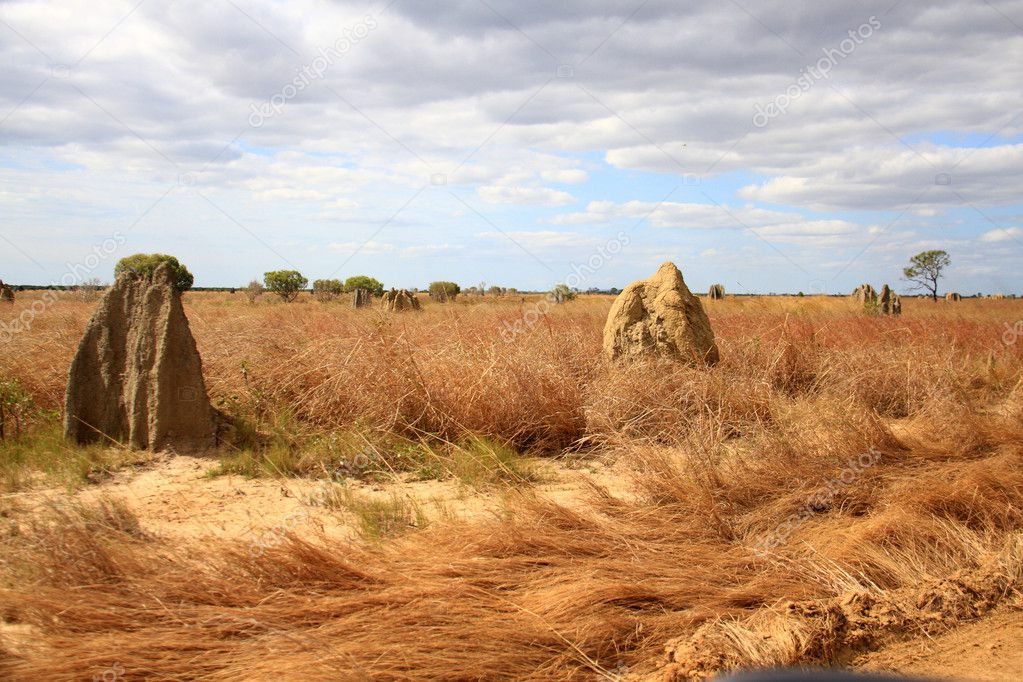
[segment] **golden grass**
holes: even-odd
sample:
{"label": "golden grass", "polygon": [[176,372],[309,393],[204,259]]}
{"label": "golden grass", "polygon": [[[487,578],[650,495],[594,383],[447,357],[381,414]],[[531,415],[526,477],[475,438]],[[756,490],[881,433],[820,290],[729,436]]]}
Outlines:
{"label": "golden grass", "polygon": [[[657,362],[612,367],[599,356],[600,332],[610,299],[589,297],[560,307],[511,344],[501,341],[502,324],[522,314],[517,300],[478,305],[427,305],[424,313],[394,316],[311,303],[248,306],[217,295],[189,294],[187,305],[213,397],[264,430],[277,423],[311,437],[332,432],[366,433],[424,445],[482,442],[519,450],[607,457],[631,474],[635,496],[621,499],[594,485],[585,507],[569,508],[544,500],[524,485],[507,492],[504,513],[471,522],[441,521],[383,543],[363,544],[294,536],[260,554],[243,543],[172,542],[147,535],[125,511],[58,511],[23,522],[0,548],[0,615],[33,631],[30,639],[0,636],[0,675],[16,679],[80,679],[123,665],[126,678],[239,680],[248,679],[526,680],[611,678],[622,665],[652,670],[667,640],[689,637],[705,624],[731,623],[732,641],[758,623],[747,619],[782,600],[825,600],[849,593],[893,594],[962,572],[999,566],[1004,595],[1019,589],[1019,566],[997,561],[1023,532],[1023,344],[1003,344],[1003,325],[1023,317],[1020,301],[905,302],[902,319],[869,317],[840,299],[732,299],[707,305],[724,358],[714,369],[698,370]],[[89,308],[62,302],[0,356],[0,376],[18,380],[42,407],[59,406],[63,377]],[[754,634],[745,638],[719,662],[728,668],[763,661],[841,663],[834,655],[758,646]],[[396,507],[379,512],[386,523],[397,516]],[[381,448],[382,459],[397,458],[396,449]]]}

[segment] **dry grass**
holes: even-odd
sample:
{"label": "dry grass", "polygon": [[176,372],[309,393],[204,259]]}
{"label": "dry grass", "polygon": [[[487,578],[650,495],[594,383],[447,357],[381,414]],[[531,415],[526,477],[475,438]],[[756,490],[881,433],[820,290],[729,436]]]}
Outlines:
{"label": "dry grass", "polygon": [[[17,679],[79,679],[121,664],[132,679],[593,679],[656,659],[668,639],[690,636],[703,624],[739,621],[782,600],[824,600],[855,591],[894,594],[959,572],[989,568],[1023,532],[1023,403],[1021,347],[1002,343],[1003,324],[1023,317],[1017,301],[967,301],[954,306],[907,299],[901,320],[864,316],[843,299],[731,299],[708,306],[724,358],[713,370],[697,370],[657,363],[612,367],[599,358],[600,331],[610,300],[586,298],[560,308],[511,345],[500,341],[500,326],[521,313],[518,302],[428,307],[422,314],[389,317],[320,304],[248,306],[211,295],[190,295],[187,304],[213,396],[264,431],[278,424],[307,438],[337,431],[421,444],[487,442],[495,462],[507,457],[496,446],[556,454],[567,449],[615,460],[634,477],[636,496],[621,500],[594,486],[586,509],[570,509],[538,498],[527,485],[512,490],[500,515],[472,522],[443,522],[382,543],[341,545],[324,539],[295,537],[259,555],[243,544],[175,543],[146,535],[123,510],[67,512],[20,522],[0,552],[2,618],[31,628],[32,639],[0,638],[0,675]],[[64,372],[88,312],[84,304],[62,303],[0,357],[0,376],[17,379],[43,408],[59,404]],[[1019,589],[1019,566],[1004,565],[1004,593]],[[877,458],[845,477],[851,462],[872,451]],[[396,458],[396,448],[381,448],[382,459]]]}

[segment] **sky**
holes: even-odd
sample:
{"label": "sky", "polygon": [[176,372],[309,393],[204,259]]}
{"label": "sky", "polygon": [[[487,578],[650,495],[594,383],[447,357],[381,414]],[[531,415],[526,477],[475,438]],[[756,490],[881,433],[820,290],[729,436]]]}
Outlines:
{"label": "sky", "polygon": [[313,279],[369,274],[395,287],[422,287],[434,279],[541,290],[563,281],[582,289],[620,286],[652,274],[663,260],[675,261],[694,291],[721,282],[732,293],[847,293],[862,282],[910,290],[900,275],[910,256],[926,249],[945,249],[953,260],[941,288],[969,293],[1023,293],[1023,0],[816,2],[732,0],[389,0],[377,2],[302,0],[102,0],[49,2],[0,0],[0,278],[17,285],[111,279],[116,259],[138,252],[173,253],[196,275],[196,286],[240,286],[270,270],[295,269]]}

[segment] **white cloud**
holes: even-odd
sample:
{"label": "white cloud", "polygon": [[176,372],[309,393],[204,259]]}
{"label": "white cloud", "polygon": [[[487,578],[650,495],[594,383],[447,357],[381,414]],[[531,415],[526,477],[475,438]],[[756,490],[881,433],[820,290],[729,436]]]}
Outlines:
{"label": "white cloud", "polygon": [[388,253],[396,251],[397,247],[392,244],[373,241],[361,242],[351,241],[353,242],[333,243],[328,244],[328,249],[337,253],[348,254],[358,253],[363,254],[373,254]]}
{"label": "white cloud", "polygon": [[990,243],[996,243],[1014,240],[1023,242],[1023,229],[1016,227],[1010,227],[1008,228],[1001,228],[985,232],[979,238],[980,241]]}
{"label": "white cloud", "polygon": [[477,192],[481,199],[488,203],[495,204],[558,206],[573,203],[576,199],[566,192],[543,187],[503,186],[489,185],[478,187]]}
{"label": "white cloud", "polygon": [[577,169],[567,169],[563,170],[545,170],[540,173],[541,178],[546,182],[550,182],[566,184],[581,184],[586,182],[589,176],[585,171]]}

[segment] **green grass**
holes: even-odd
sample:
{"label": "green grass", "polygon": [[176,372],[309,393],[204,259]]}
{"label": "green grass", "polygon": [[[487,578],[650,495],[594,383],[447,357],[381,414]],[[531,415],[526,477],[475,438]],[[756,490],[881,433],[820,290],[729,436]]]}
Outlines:
{"label": "green grass", "polygon": [[520,454],[510,447],[506,445],[487,438],[472,436],[462,443],[447,448],[445,452],[437,453],[438,460],[448,473],[466,487],[479,490],[497,487],[517,486],[537,483],[542,481],[542,477],[535,467],[528,465]]}
{"label": "green grass", "polygon": [[370,539],[381,539],[398,535],[427,525],[427,520],[420,504],[410,497],[394,493],[386,497],[379,497],[357,492],[342,484],[324,482],[314,494],[310,502],[327,508],[344,512],[353,516],[363,537]]}
{"label": "green grass", "polygon": [[99,445],[82,447],[72,445],[64,439],[62,427],[56,415],[46,415],[17,437],[0,440],[0,491],[5,492],[23,491],[33,487],[58,485],[73,489],[102,481],[114,471],[127,464],[145,461],[148,457],[146,453]]}

